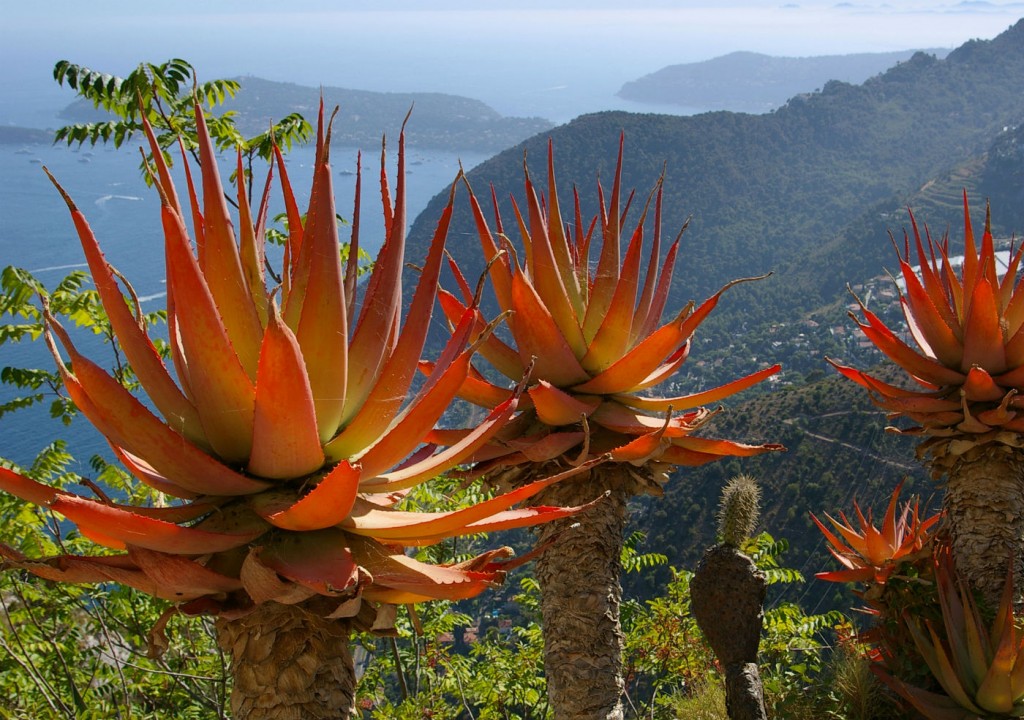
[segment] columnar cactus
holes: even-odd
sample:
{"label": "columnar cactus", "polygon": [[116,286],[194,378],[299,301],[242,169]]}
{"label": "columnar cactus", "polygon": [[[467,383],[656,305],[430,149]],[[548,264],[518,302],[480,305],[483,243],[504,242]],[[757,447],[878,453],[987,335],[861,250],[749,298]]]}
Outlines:
{"label": "columnar cactus", "polygon": [[708,549],[692,577],[690,586],[692,609],[698,624],[725,670],[727,709],[731,720],[766,720],[762,686],[757,663],[757,658],[763,621],[763,607],[767,586],[765,574],[756,567],[752,559],[741,551],[740,547],[751,535],[758,522],[760,491],[755,479],[744,474],[731,479],[723,490],[718,514],[720,543]]}

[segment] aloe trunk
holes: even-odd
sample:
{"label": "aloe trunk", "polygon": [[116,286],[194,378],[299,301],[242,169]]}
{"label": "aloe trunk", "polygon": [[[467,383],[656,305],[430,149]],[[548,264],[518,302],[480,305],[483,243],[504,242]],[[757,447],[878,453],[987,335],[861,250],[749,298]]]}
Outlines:
{"label": "aloe trunk", "polygon": [[621,556],[630,483],[627,470],[619,466],[597,467],[587,475],[551,487],[537,500],[538,504],[586,503],[608,489],[609,495],[584,513],[567,520],[554,522],[538,529],[539,545],[550,544],[537,562],[536,574],[542,590],[541,601],[545,648],[545,669],[550,699],[556,720],[621,720],[624,685],[622,674],[623,637],[619,621],[621,594]]}
{"label": "aloe trunk", "polygon": [[1024,454],[1020,449],[989,444],[973,448],[955,461],[947,470],[947,483],[943,500],[957,572],[982,593],[991,608],[997,607],[1012,557],[1016,604],[1020,603],[1024,572]]}
{"label": "aloe trunk", "polygon": [[231,699],[232,716],[237,720],[345,720],[354,717],[355,671],[349,645],[351,630],[350,622],[319,617],[297,606],[270,602],[258,605],[253,613],[235,620],[219,619],[217,625],[219,644],[230,655],[233,680]]}

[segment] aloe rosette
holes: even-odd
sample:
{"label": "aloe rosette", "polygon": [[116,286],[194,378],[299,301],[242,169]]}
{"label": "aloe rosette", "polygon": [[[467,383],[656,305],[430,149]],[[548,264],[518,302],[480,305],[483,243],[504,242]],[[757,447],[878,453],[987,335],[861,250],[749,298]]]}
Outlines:
{"label": "aloe rosette", "polygon": [[905,502],[900,508],[899,497],[902,486],[901,481],[891,496],[880,528],[875,525],[871,511],[865,516],[858,503],[853,502],[857,526],[842,511],[838,520],[825,513],[832,530],[811,513],[811,518],[829,543],[828,551],[843,566],[841,570],[817,573],[816,578],[834,582],[857,582],[877,586],[884,585],[902,562],[912,560],[929,545],[941,516],[937,514],[921,518],[919,501]]}
{"label": "aloe rosette", "polygon": [[[1009,253],[1004,272],[1000,272],[988,212],[980,245],[975,241],[966,194],[964,198],[964,258],[959,274],[950,255],[948,236],[935,242],[926,228],[923,236],[911,215],[913,239],[906,233],[899,261],[902,281],[900,300],[912,341],[906,342],[867,307],[861,306],[861,319],[854,318],[865,335],[909,376],[910,387],[888,383],[864,371],[829,361],[845,376],[867,389],[876,404],[895,418],[904,417],[915,424],[893,431],[919,436],[918,456],[926,461],[934,478],[945,478],[944,506],[958,571],[984,593],[993,605],[998,601],[1005,573],[1004,558],[1013,553],[1017,578],[1024,569],[1024,454],[1024,395],[1024,293],[1018,280],[1023,247]],[[911,265],[912,246],[919,264]]]}
{"label": "aloe rosette", "polygon": [[[697,466],[726,457],[746,457],[782,448],[778,445],[752,445],[698,435],[715,412],[707,407],[780,371],[776,364],[714,389],[673,397],[654,397],[646,393],[674,376],[689,356],[694,333],[733,281],[699,305],[692,303],[663,320],[680,239],[665,247],[661,238],[662,186],[660,180],[630,230],[626,223],[633,195],[623,202],[622,181],[623,142],[620,138],[613,188],[609,196],[598,186],[599,214],[585,223],[577,193],[571,221],[561,214],[552,149],[548,147],[546,196],[540,197],[524,161],[525,204],[513,202],[514,224],[522,243],[517,246],[509,239],[493,192],[493,226],[470,189],[470,202],[497,307],[507,318],[508,334],[493,333],[480,340],[480,354],[490,366],[490,372],[473,366],[459,393],[463,398],[490,411],[509,399],[510,391],[494,377],[528,378],[517,416],[474,454],[474,472],[504,486],[525,486],[547,473],[607,457],[611,461],[545,492],[542,502],[577,506],[605,492],[609,497],[579,520],[580,528],[563,533],[557,523],[541,533],[541,539],[556,538],[538,562],[546,643],[546,669],[554,713],[561,718],[621,716],[621,633],[618,628],[619,562],[627,498],[639,492],[659,494],[672,466]],[[454,327],[478,295],[452,260],[456,292],[441,292],[442,307]],[[462,435],[450,430],[435,436],[454,441]]]}
{"label": "aloe rosette", "polygon": [[[0,488],[59,513],[96,544],[114,552],[92,556],[26,557],[10,547],[0,547],[5,566],[22,568],[47,579],[75,583],[118,582],[174,602],[179,612],[219,615],[222,641],[241,667],[250,655],[271,655],[275,629],[292,621],[260,613],[300,611],[299,628],[324,619],[385,628],[391,604],[470,597],[502,580],[507,552],[499,549],[459,564],[440,566],[417,561],[404,551],[452,536],[544,522],[574,512],[568,508],[511,508],[560,479],[558,474],[466,508],[442,512],[405,512],[395,507],[409,489],[463,462],[495,435],[517,410],[520,392],[512,391],[472,432],[445,446],[428,435],[468,376],[475,345],[481,342],[477,308],[468,306],[426,380],[412,388],[433,306],[456,184],[438,224],[403,324],[401,283],[406,229],[404,141],[399,142],[397,183],[392,197],[382,154],[380,179],[386,238],[359,299],[356,280],[359,233],[359,180],[348,261],[341,259],[329,160],[330,127],[320,111],[316,162],[307,214],[302,218],[280,152],[276,157],[288,220],[280,287],[268,288],[264,243],[271,173],[258,208],[250,207],[240,160],[238,170],[238,233],[234,230],[204,119],[197,107],[201,194],[186,166],[187,204],[181,204],[153,132],[146,127],[156,165],[151,173],[160,196],[167,271],[167,314],[172,372],[146,332],[135,293],[105,259],[87,221],[63,190],[97,290],[119,343],[152,404],[145,404],[77,350],[69,335],[45,308],[46,337],[70,398],[107,439],[126,469],[161,496],[182,500],[166,506],[135,507],[55,489],[0,467]],[[245,686],[236,666],[235,716],[263,717],[244,696],[268,690]],[[301,716],[319,718],[313,704]]]}
{"label": "aloe rosette", "polygon": [[875,668],[876,673],[925,717],[931,720],[975,720],[979,718],[1009,718],[1024,717],[1024,636],[1019,618],[1014,611],[1012,575],[1008,573],[997,609],[990,625],[984,621],[977,605],[966,585],[958,579],[948,544],[938,547],[935,558],[935,573],[942,624],[926,620],[922,625],[917,618],[906,618],[915,646],[945,694],[925,690],[888,675],[879,667]]}
{"label": "aloe rosette", "polygon": [[[494,475],[505,470],[569,458],[576,462],[608,454],[612,461],[636,467],[697,466],[728,456],[749,456],[780,449],[778,445],[750,445],[696,435],[715,412],[706,407],[750,387],[780,371],[775,364],[719,387],[676,397],[651,397],[644,392],[673,378],[690,355],[693,334],[729,287],[749,279],[732,281],[698,306],[692,302],[667,320],[663,319],[682,232],[661,258],[662,185],[660,180],[627,239],[626,219],[633,196],[623,204],[621,196],[622,146],[620,142],[614,185],[607,202],[599,185],[600,218],[584,223],[577,195],[572,223],[565,223],[557,196],[553,151],[549,145],[547,195],[541,199],[525,165],[525,210],[512,200],[524,258],[505,234],[504,225],[494,198],[495,230],[491,228],[475,195],[470,190],[470,200],[498,306],[507,315],[510,343],[493,334],[480,342],[480,355],[508,379],[530,378],[519,416],[477,455],[477,472]],[[510,392],[473,368],[460,392],[461,397],[491,410],[508,399]],[[453,325],[474,302],[470,285],[452,262],[460,293],[441,292],[442,307]],[[648,258],[644,258],[645,230],[653,201],[654,219]],[[636,477],[643,487],[656,492],[664,476]],[[590,262],[596,229],[601,239],[596,263]]]}

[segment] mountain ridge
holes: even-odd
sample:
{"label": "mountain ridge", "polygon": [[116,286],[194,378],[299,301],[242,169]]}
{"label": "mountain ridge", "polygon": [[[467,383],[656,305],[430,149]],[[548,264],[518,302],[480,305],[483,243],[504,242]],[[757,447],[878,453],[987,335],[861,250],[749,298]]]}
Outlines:
{"label": "mountain ridge", "polygon": [[776,56],[746,51],[739,51],[698,62],[669,65],[647,75],[625,83],[616,94],[621,98],[642,103],[688,107],[705,107],[738,112],[761,113],[775,109],[794,96],[820,87],[830,80],[859,83],[910,58],[918,51],[943,58],[949,49],[931,48],[881,53],[862,53],[800,57]]}

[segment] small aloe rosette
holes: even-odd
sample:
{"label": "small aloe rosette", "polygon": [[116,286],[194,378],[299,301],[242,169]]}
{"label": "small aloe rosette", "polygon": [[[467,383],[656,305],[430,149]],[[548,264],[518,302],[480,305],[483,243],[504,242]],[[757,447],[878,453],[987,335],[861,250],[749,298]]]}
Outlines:
{"label": "small aloe rosette", "polygon": [[[695,466],[730,456],[750,456],[782,448],[778,444],[750,445],[696,435],[716,412],[704,407],[752,386],[780,371],[776,364],[716,388],[677,397],[651,397],[644,392],[674,377],[690,354],[693,333],[717,304],[724,290],[743,280],[732,281],[697,307],[693,302],[663,321],[682,231],[665,253],[661,234],[662,186],[660,179],[630,231],[626,221],[634,195],[622,202],[622,142],[620,138],[613,188],[608,198],[598,184],[599,216],[585,223],[576,192],[573,219],[567,223],[560,207],[552,149],[549,142],[547,194],[541,198],[524,162],[525,208],[512,200],[514,219],[522,244],[522,257],[506,234],[495,193],[493,230],[471,189],[470,200],[497,305],[508,318],[508,342],[492,333],[480,342],[480,355],[499,373],[514,381],[528,374],[528,388],[520,404],[521,413],[475,456],[478,470],[493,477],[515,475],[552,461],[582,462],[606,454],[612,462],[633,468],[639,491],[658,493],[670,466]],[[508,400],[510,392],[473,367],[459,395],[489,410]],[[475,301],[469,284],[452,261],[460,292],[441,294],[442,305],[452,326]]]}
{"label": "small aloe rosette", "polygon": [[237,178],[238,232],[231,219],[204,117],[196,107],[201,192],[197,191],[186,158],[187,204],[181,203],[152,129],[146,127],[155,162],[151,173],[160,197],[165,246],[170,369],[146,331],[136,294],[105,259],[87,221],[64,191],[97,290],[119,343],[150,402],[146,404],[77,350],[70,336],[48,312],[46,336],[71,400],[105,436],[123,465],[159,497],[179,500],[141,508],[55,489],[0,467],[0,489],[51,509],[76,525],[83,535],[112,553],[35,559],[1,545],[5,566],[22,568],[50,580],[77,583],[118,582],[177,603],[182,612],[240,616],[261,602],[306,603],[327,617],[349,617],[379,604],[471,597],[502,579],[508,550],[496,550],[455,565],[430,565],[407,556],[405,548],[433,544],[447,537],[539,523],[574,512],[565,508],[511,508],[561,478],[556,476],[460,510],[407,513],[395,508],[408,490],[456,466],[495,435],[516,411],[520,393],[510,392],[471,433],[444,447],[427,438],[470,372],[471,332],[479,334],[477,308],[467,308],[425,381],[413,386],[433,305],[457,181],[438,224],[404,320],[401,282],[406,226],[404,139],[399,141],[397,186],[391,192],[382,151],[380,182],[386,236],[369,278],[358,286],[359,173],[348,261],[341,260],[329,158],[330,130],[321,105],[314,172],[307,214],[301,216],[280,151],[275,156],[289,225],[279,285],[269,288],[264,239],[273,166],[258,208],[250,207],[240,155]]}
{"label": "small aloe rosette", "polygon": [[838,520],[825,513],[832,530],[812,513],[811,518],[829,543],[828,551],[844,567],[840,570],[817,573],[816,578],[834,582],[859,582],[868,585],[883,585],[898,569],[902,562],[914,560],[930,543],[941,514],[921,517],[919,500],[905,502],[900,508],[899,499],[902,481],[892,493],[880,528],[875,525],[870,508],[866,516],[857,502],[853,503],[858,528],[842,511]]}

